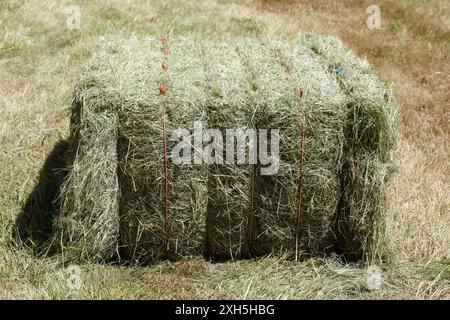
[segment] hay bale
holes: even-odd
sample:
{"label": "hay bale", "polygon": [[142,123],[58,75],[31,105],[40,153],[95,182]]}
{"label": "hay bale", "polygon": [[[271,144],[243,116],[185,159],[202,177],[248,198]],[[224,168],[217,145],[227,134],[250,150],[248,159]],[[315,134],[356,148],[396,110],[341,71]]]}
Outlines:
{"label": "hay bale", "polygon": [[[261,255],[278,252],[294,257],[324,254],[333,250],[367,259],[376,257],[386,246],[384,239],[384,188],[391,161],[389,153],[395,138],[395,109],[390,93],[372,73],[366,63],[350,54],[339,42],[327,37],[304,33],[292,46],[274,41],[238,40],[228,44],[177,39],[170,40],[168,53],[161,41],[124,36],[104,38],[83,71],[77,86],[73,114],[72,141],[77,150],[69,177],[61,190],[62,205],[61,215],[54,221],[58,231],[53,239],[67,251],[89,260],[107,260],[117,253],[120,259],[141,263],[161,258],[171,258],[200,253],[219,259]],[[279,129],[279,170],[273,175],[261,175],[262,164],[228,162],[224,154],[216,155],[224,164],[175,164],[173,157],[165,164],[164,150],[170,153],[178,141],[170,138],[177,128],[192,130],[194,122],[205,128],[215,128],[225,136],[227,129]],[[215,142],[209,137],[202,137],[204,146]],[[197,147],[191,135],[185,146],[192,146]],[[165,115],[166,149],[164,145],[163,115]],[[164,95],[158,91],[159,85],[168,91]],[[233,144],[225,141],[223,151]],[[339,66],[343,71],[333,72]]]}
{"label": "hay bale", "polygon": [[[346,97],[341,91],[335,80],[319,62],[316,56],[303,46],[289,46],[275,42],[268,42],[263,46],[248,49],[248,53],[255,56],[253,69],[255,75],[254,80],[258,89],[256,103],[259,109],[255,117],[258,127],[280,129],[280,168],[277,175],[269,176],[258,176],[257,183],[256,229],[253,233],[252,249],[255,255],[267,254],[275,250],[293,256],[322,254],[334,244],[332,231],[339,195],[339,170],[344,137],[342,128],[345,118],[345,107]],[[301,164],[302,138],[301,125],[305,116],[304,151],[304,165]],[[300,183],[304,184],[300,212],[296,212]],[[296,228],[296,220],[299,213],[298,232]],[[298,93],[299,88],[304,91],[303,96]]]}
{"label": "hay bale", "polygon": [[84,109],[81,121],[72,128],[77,132],[72,140],[73,161],[70,168],[70,172],[61,187],[60,214],[55,218],[54,225],[55,233],[51,240],[53,245],[64,244],[63,251],[67,260],[81,259],[85,260],[102,261],[111,258],[115,253],[118,241],[119,227],[118,207],[119,203],[119,184],[116,176],[117,164],[117,156],[116,143],[118,127],[117,116],[113,113],[101,111],[91,113],[89,109]]}
{"label": "hay bale", "polygon": [[[164,176],[164,140],[162,126],[162,113],[164,108],[166,113],[167,143],[168,157],[175,144],[171,134],[178,128],[191,128],[195,120],[206,126],[207,116],[204,104],[206,97],[201,74],[195,69],[200,63],[199,50],[191,43],[173,43],[171,57],[167,63],[170,69],[166,72],[161,68],[162,54],[162,45],[158,42],[150,42],[143,45],[132,41],[126,49],[136,52],[137,60],[127,67],[121,81],[125,82],[129,78],[142,80],[128,83],[136,89],[127,92],[139,96],[139,100],[130,97],[130,103],[124,104],[119,112],[121,123],[118,143],[119,153],[119,179],[121,183],[120,229],[122,258],[133,261],[142,262],[163,257],[172,258],[201,252],[204,245],[205,219],[207,200],[206,190],[208,177],[206,165],[177,165],[168,162],[168,229],[165,231]],[[171,92],[166,96],[155,94],[151,90],[157,91],[159,85],[164,85]],[[128,52],[114,56],[114,63],[128,60]],[[167,230],[167,249],[164,237]],[[147,65],[143,70],[142,65]]]}
{"label": "hay bale", "polygon": [[[209,166],[208,195],[208,208],[206,224],[207,229],[206,240],[206,255],[216,259],[237,258],[248,255],[248,215],[250,208],[250,187],[251,165],[245,164],[238,165],[236,158],[233,164],[227,164],[227,159],[222,155],[222,164],[214,164]],[[249,93],[251,89],[245,71],[245,64],[235,44],[223,44],[213,45],[203,44],[204,82],[208,90],[208,98],[206,104],[208,111],[208,127],[220,130],[223,136],[226,137],[226,130],[237,128],[244,130],[254,128],[252,117],[255,106],[249,102]],[[227,141],[225,139],[222,150],[227,150]]]}
{"label": "hay bale", "polygon": [[339,251],[354,259],[363,259],[373,262],[389,260],[391,256],[389,240],[386,235],[385,221],[386,199],[386,185],[394,168],[391,155],[391,150],[397,138],[398,114],[395,101],[390,90],[375,76],[369,63],[355,56],[336,38],[320,36],[312,34],[304,34],[299,41],[305,43],[319,58],[327,69],[334,73],[342,90],[348,96],[347,111],[347,120],[344,128],[346,137],[344,145],[343,160],[343,165],[340,172],[342,196],[336,218]]}

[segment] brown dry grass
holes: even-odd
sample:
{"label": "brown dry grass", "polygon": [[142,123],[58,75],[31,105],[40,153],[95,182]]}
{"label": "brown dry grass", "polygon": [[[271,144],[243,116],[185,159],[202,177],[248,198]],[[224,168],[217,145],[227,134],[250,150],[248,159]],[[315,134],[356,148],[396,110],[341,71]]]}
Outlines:
{"label": "brown dry grass", "polygon": [[[0,4],[0,147],[0,298],[334,298],[450,298],[450,188],[449,173],[450,79],[450,3],[444,0],[416,1],[376,1],[381,9],[383,30],[368,30],[365,25],[367,16],[366,9],[373,1],[285,1],[267,0],[225,1],[211,0],[186,2],[181,0],[123,3],[119,0],[96,4],[91,1],[78,1],[82,11],[80,32],[70,32],[66,29],[64,8],[70,3],[51,1],[28,1],[24,4],[18,1],[2,0]],[[397,250],[399,263],[384,270],[382,291],[368,291],[365,285],[365,270],[353,265],[342,265],[332,259],[292,263],[272,258],[236,263],[212,264],[198,258],[187,259],[176,263],[164,262],[145,268],[129,268],[100,265],[82,265],[82,289],[75,293],[68,291],[64,270],[57,262],[34,257],[27,247],[10,246],[12,225],[39,177],[39,171],[55,143],[67,136],[69,99],[77,76],[79,65],[89,57],[89,52],[99,35],[123,29],[141,34],[158,36],[169,31],[176,34],[225,39],[240,35],[274,36],[289,40],[300,30],[312,31],[336,35],[361,56],[367,56],[381,78],[392,85],[402,111],[401,136],[396,153],[400,168],[390,188],[389,229]]]}

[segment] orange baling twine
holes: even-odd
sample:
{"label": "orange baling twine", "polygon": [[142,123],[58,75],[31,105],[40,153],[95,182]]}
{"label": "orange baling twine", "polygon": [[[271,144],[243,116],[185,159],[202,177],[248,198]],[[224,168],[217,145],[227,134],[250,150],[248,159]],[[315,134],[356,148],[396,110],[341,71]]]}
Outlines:
{"label": "orange baling twine", "polygon": [[[300,126],[301,134],[301,145],[300,168],[300,175],[299,179],[297,192],[296,211],[295,232],[296,242],[295,246],[296,250],[296,261],[298,258],[298,235],[301,222],[301,207],[303,195],[303,186],[304,180],[303,182],[304,170],[304,156],[305,124],[306,120],[305,109],[303,106],[303,103],[301,103],[302,107],[302,118]],[[300,88],[298,91],[301,100],[303,96],[304,88]]]}
{"label": "orange baling twine", "polygon": [[[304,172],[304,162],[305,140],[306,110],[302,101],[303,100],[304,88],[297,88],[296,90],[300,97],[300,102],[302,117],[300,124],[301,145],[300,166],[300,174],[297,189],[296,203],[295,232],[295,260],[298,261],[299,251],[299,245],[298,240],[299,232],[301,224],[301,208],[303,196]],[[293,71],[294,66],[293,64],[289,64],[283,56],[283,51],[280,47],[276,49],[276,54],[281,60],[287,74],[286,80],[292,80],[291,72]],[[262,43],[265,45],[265,42]]]}
{"label": "orange baling twine", "polygon": [[168,208],[169,205],[168,200],[168,160],[167,155],[166,132],[166,119],[165,112],[164,110],[162,114],[163,130],[163,137],[164,159],[164,201],[165,213],[164,236],[164,253],[167,254],[168,248]]}
{"label": "orange baling twine", "polygon": [[[163,234],[163,238],[164,254],[167,255],[168,250],[169,228],[169,221],[168,217],[169,205],[169,199],[168,176],[168,163],[167,148],[166,135],[167,137],[166,128],[166,111],[165,106],[163,106],[162,115],[162,126],[163,136],[164,170],[164,212],[165,218]],[[162,36],[161,41],[164,46],[163,51],[166,57],[168,53],[167,38]],[[160,84],[159,89],[160,94],[164,95],[167,91],[167,88]],[[167,71],[168,67],[167,63],[162,62],[162,67],[163,70]]]}

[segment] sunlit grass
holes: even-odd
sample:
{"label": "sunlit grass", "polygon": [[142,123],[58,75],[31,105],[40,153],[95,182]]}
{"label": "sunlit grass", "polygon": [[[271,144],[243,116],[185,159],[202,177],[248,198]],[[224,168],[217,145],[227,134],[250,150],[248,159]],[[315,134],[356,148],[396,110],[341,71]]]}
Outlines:
{"label": "sunlit grass", "polygon": [[[366,7],[372,3],[320,1],[214,1],[114,1],[104,2],[81,1],[81,30],[67,31],[64,3],[53,1],[7,1],[0,1],[0,254],[0,298],[314,298],[450,298],[448,270],[450,251],[450,201],[448,173],[449,108],[448,103],[450,60],[449,36],[450,6],[449,1],[378,1],[382,17],[382,30],[366,29]],[[399,171],[390,188],[389,228],[395,245],[399,263],[383,271],[383,285],[380,291],[369,291],[365,283],[365,270],[357,265],[345,265],[335,259],[317,260],[296,263],[270,258],[259,261],[247,261],[212,264],[198,257],[188,258],[175,263],[163,262],[147,267],[82,265],[82,289],[74,293],[68,289],[63,266],[59,262],[36,257],[30,247],[15,243],[11,236],[14,221],[36,183],[43,163],[55,144],[67,136],[70,98],[81,64],[87,60],[98,37],[106,33],[127,30],[141,35],[159,37],[165,33],[226,40],[244,35],[280,38],[286,40],[294,38],[299,30],[337,35],[360,56],[366,56],[382,79],[391,84],[402,110],[401,137],[396,154],[399,164]]]}

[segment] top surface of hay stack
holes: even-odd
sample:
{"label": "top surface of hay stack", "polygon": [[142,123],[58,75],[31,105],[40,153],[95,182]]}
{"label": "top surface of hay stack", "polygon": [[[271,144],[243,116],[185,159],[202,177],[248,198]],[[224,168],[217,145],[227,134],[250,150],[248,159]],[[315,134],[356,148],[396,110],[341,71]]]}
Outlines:
{"label": "top surface of hay stack", "polygon": [[[395,138],[396,113],[390,92],[372,73],[369,65],[351,54],[336,39],[304,33],[294,44],[244,39],[230,43],[198,42],[187,39],[172,39],[168,42],[154,39],[139,40],[133,37],[109,37],[101,40],[90,61],[84,68],[77,86],[72,112],[72,146],[73,160],[70,173],[61,190],[61,213],[55,222],[55,238],[70,256],[92,260],[107,260],[119,253],[120,257],[133,262],[145,262],[162,257],[174,257],[205,252],[216,258],[230,258],[279,252],[295,255],[320,255],[334,250],[360,258],[373,260],[382,257],[387,246],[384,239],[384,185],[391,162],[389,153]],[[193,130],[194,122],[206,128],[215,128],[225,134],[226,129],[279,129],[279,169],[276,175],[260,175],[261,164],[200,164],[178,165],[169,160],[165,174],[164,149],[170,154],[176,143],[172,135],[176,128]],[[166,220],[165,188],[168,184],[168,215]]]}

